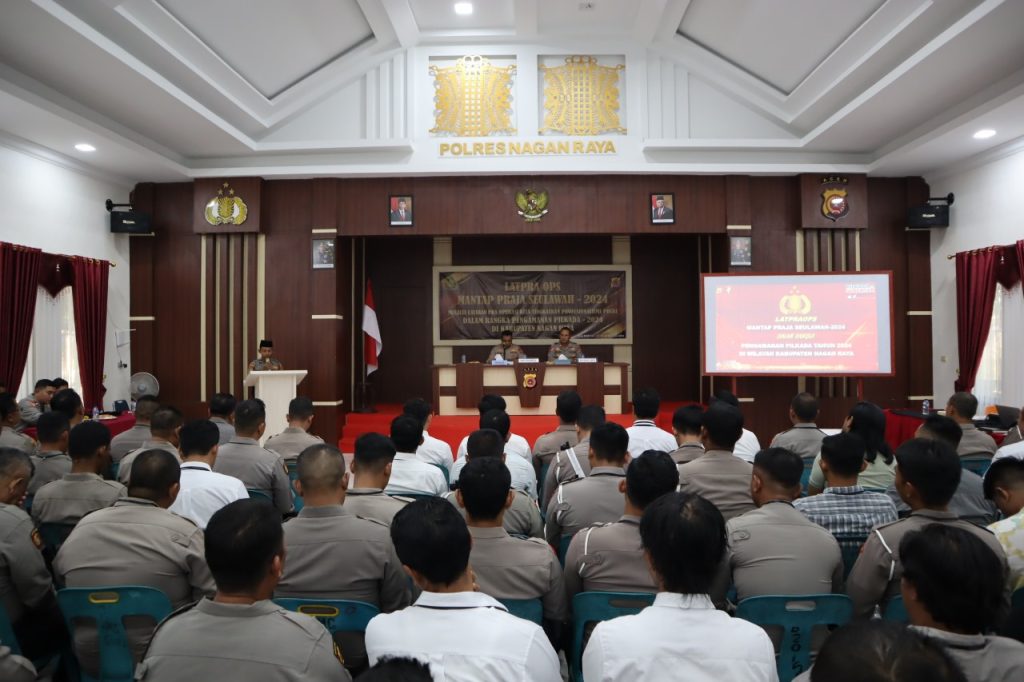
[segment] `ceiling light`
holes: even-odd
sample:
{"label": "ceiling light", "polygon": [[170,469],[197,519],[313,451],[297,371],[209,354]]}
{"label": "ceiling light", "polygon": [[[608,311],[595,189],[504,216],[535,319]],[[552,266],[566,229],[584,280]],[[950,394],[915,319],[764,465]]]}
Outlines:
{"label": "ceiling light", "polygon": [[75,145],[75,149],[82,152],[93,152],[97,150],[93,145],[86,143],[79,143]]}
{"label": "ceiling light", "polygon": [[473,4],[470,2],[456,2],[454,5],[454,10],[457,15],[471,15],[473,12]]}
{"label": "ceiling light", "polygon": [[973,134],[974,139],[987,139],[992,137],[996,135],[996,131],[992,129],[981,129]]}

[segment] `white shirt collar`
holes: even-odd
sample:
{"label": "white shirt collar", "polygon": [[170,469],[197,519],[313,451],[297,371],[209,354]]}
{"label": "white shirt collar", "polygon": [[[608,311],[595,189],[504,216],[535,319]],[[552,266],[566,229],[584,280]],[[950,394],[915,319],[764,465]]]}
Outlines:
{"label": "white shirt collar", "polygon": [[506,607],[494,598],[480,592],[469,591],[450,593],[438,593],[423,591],[413,605],[428,608],[447,609],[484,608],[489,607],[507,611]]}
{"label": "white shirt collar", "polygon": [[671,608],[691,609],[695,610],[699,609],[714,610],[715,606],[707,594],[686,594],[667,592],[659,592],[656,596],[653,606]]}

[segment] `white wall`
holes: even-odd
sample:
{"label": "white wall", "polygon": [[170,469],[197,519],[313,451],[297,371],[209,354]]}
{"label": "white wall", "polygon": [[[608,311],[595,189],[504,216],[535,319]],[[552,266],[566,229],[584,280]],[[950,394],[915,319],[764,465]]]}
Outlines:
{"label": "white wall", "polygon": [[[956,316],[955,264],[946,256],[962,251],[989,246],[1010,244],[1024,238],[1024,216],[1020,208],[1021,185],[1024,180],[1024,142],[1018,141],[1007,146],[988,161],[969,163],[943,176],[928,177],[932,196],[943,196],[952,191],[956,200],[950,210],[950,228],[931,230],[931,249],[933,364],[933,381],[936,404],[941,407],[952,392],[958,366]],[[1020,288],[1015,288],[1015,294],[1020,296]]]}
{"label": "white wall", "polygon": [[[127,235],[111,235],[109,228],[109,217],[103,203],[108,197],[117,202],[127,202],[130,186],[97,177],[0,145],[0,240],[40,248],[48,252],[110,260],[117,265],[110,270],[105,368],[105,405],[108,409],[114,400],[127,397],[130,368],[119,369],[114,330],[123,330],[129,328],[129,248]],[[120,350],[125,362],[129,362],[128,346]]]}

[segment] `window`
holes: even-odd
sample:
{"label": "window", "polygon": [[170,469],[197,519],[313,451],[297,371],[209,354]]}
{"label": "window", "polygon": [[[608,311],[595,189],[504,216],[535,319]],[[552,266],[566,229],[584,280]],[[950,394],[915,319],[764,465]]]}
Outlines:
{"label": "window", "polygon": [[19,398],[30,396],[37,379],[62,377],[81,395],[82,391],[75,334],[72,288],[64,287],[55,298],[40,286],[37,296],[33,330],[25,371],[19,389]]}
{"label": "window", "polygon": [[1024,328],[1024,291],[1016,287],[1008,291],[997,284],[990,331],[980,363],[973,391],[979,402],[979,417],[983,417],[985,407],[992,405],[1006,405],[1018,407],[1024,404],[1024,386],[1019,379],[1024,373],[1024,364],[1019,353],[1006,353],[1004,349],[1013,348],[1015,343],[1019,344]]}

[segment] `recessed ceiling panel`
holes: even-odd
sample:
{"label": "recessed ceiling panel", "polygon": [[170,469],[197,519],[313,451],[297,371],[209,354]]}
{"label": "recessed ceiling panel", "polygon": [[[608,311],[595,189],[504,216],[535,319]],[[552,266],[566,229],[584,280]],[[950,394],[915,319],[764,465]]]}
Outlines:
{"label": "recessed ceiling panel", "polygon": [[418,28],[422,31],[450,31],[511,29],[514,25],[514,3],[510,1],[488,0],[472,0],[473,12],[469,15],[457,15],[454,10],[455,0],[409,0]]}
{"label": "recessed ceiling panel", "polygon": [[264,96],[270,99],[373,36],[372,31],[356,0],[303,0],[297,3],[274,0],[219,0],[215,2],[196,2],[192,0],[160,0],[161,5]]}
{"label": "recessed ceiling panel", "polygon": [[638,10],[635,3],[624,0],[540,0],[538,10],[539,24],[542,32],[549,35],[574,34],[586,33],[590,35],[625,35],[634,25]]}
{"label": "recessed ceiling panel", "polygon": [[848,37],[884,4],[883,0],[745,0],[692,0],[678,29],[680,34],[786,94],[791,92]]}

